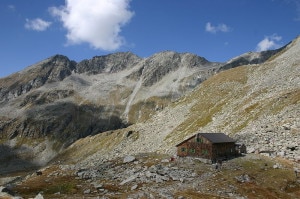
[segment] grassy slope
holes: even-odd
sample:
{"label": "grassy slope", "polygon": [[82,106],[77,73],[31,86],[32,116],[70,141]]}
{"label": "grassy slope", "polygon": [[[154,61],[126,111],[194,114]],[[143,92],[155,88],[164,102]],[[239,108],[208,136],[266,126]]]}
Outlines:
{"label": "grassy slope", "polygon": [[[247,65],[224,71],[215,75],[204,82],[190,94],[175,102],[156,116],[154,122],[150,122],[153,118],[144,123],[133,125],[125,129],[121,129],[110,134],[97,135],[89,139],[80,140],[73,145],[80,150],[76,153],[86,157],[94,152],[99,154],[110,152],[118,146],[121,147],[125,154],[137,150],[136,146],[142,149],[147,148],[142,145],[147,144],[153,140],[157,140],[158,151],[168,151],[184,139],[192,135],[197,131],[210,132],[223,132],[232,135],[242,132],[254,123],[258,124],[265,117],[272,117],[276,119],[275,115],[284,112],[292,112],[293,109],[299,109],[300,95],[300,88],[298,83],[291,83],[287,80],[293,78],[297,81],[297,70],[299,70],[298,57],[293,54],[297,54],[298,46],[295,50],[283,52],[264,64],[260,65]],[[141,134],[134,144],[130,143],[124,143],[124,138],[129,130],[137,131]],[[183,111],[181,107],[185,107],[183,119],[176,120]],[[72,159],[72,151],[75,148],[68,150],[69,156],[64,156]],[[300,42],[293,42],[289,48],[299,44]],[[122,143],[128,150],[122,148]],[[152,139],[146,141],[141,139]],[[86,150],[83,146],[89,147]],[[162,135],[167,137],[157,137]],[[145,107],[145,111],[149,110]]]}
{"label": "grassy slope", "polygon": [[[297,73],[299,70],[299,63],[296,61],[290,61],[284,57],[284,51],[280,55],[276,55],[263,65],[254,65],[242,66],[219,73],[201,84],[194,92],[176,104],[180,106],[194,102],[195,104],[190,111],[190,113],[184,122],[179,125],[168,137],[167,139],[179,141],[193,134],[197,131],[222,132],[232,135],[240,132],[250,124],[259,120],[265,115],[272,116],[281,113],[284,109],[288,110],[299,109],[300,97],[300,88],[298,83],[290,83],[289,80],[298,78]],[[276,58],[283,55],[283,58],[276,60]],[[281,63],[282,61],[286,62],[286,65]]]}

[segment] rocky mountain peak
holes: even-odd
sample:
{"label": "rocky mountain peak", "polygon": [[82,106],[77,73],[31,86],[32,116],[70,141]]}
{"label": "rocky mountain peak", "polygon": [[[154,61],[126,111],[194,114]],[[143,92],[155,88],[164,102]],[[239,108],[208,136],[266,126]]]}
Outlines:
{"label": "rocky mountain peak", "polygon": [[68,57],[61,55],[56,55],[52,57],[51,57],[49,61],[49,62],[44,65],[42,65],[42,69],[44,67],[49,67],[49,70],[45,73],[50,75],[48,75],[48,80],[46,81],[60,81],[64,79],[66,77],[70,75],[73,70],[75,70],[76,64],[76,62],[74,61],[70,61]]}
{"label": "rocky mountain peak", "polygon": [[234,58],[230,60],[219,69],[224,70],[225,70],[239,66],[244,65],[254,64],[258,64],[262,63],[266,61],[273,56],[278,53],[284,50],[288,45],[287,45],[283,47],[275,50],[271,50],[259,52],[248,52]]}
{"label": "rocky mountain peak", "polygon": [[42,86],[46,83],[49,83],[57,81],[62,81],[66,77],[70,75],[75,68],[76,62],[69,60],[66,56],[60,55],[56,55],[28,67],[24,70],[13,74],[5,78],[0,79],[0,102],[17,97],[28,92],[34,88],[38,88]]}
{"label": "rocky mountain peak", "polygon": [[117,72],[130,68],[138,63],[142,58],[141,58],[134,54],[130,52],[118,52],[120,53],[116,53],[102,56],[96,56],[91,59],[82,61],[77,64],[76,71],[78,73],[86,73],[92,75],[90,74],[109,73],[113,73]]}
{"label": "rocky mountain peak", "polygon": [[[190,73],[187,71],[192,71],[192,68],[199,68],[197,69],[203,68],[207,66],[211,67],[218,66],[211,62],[208,62],[205,58],[189,53],[179,53],[172,51],[163,51],[165,52],[158,53],[146,59],[144,65],[144,69],[143,74],[144,78],[143,85],[146,86],[151,86],[162,79],[165,76],[181,69],[181,73]],[[184,76],[186,74],[181,74]]]}
{"label": "rocky mountain peak", "polygon": [[152,56],[148,58],[146,62],[151,63],[157,63],[163,66],[167,65],[171,63],[176,63],[186,67],[192,67],[198,65],[203,65],[209,62],[204,58],[194,54],[190,53],[180,53],[173,51],[162,51],[164,52],[157,53]]}

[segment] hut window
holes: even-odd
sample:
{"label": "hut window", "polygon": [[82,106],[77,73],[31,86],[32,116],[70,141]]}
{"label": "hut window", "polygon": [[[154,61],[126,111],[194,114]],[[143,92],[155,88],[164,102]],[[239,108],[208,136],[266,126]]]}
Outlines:
{"label": "hut window", "polygon": [[185,148],[181,148],[181,151],[184,152],[185,150]]}
{"label": "hut window", "polygon": [[202,154],[205,155],[209,154],[208,153],[208,152],[205,148],[203,151],[202,149]]}
{"label": "hut window", "polygon": [[195,153],[195,149],[190,149],[191,154],[192,153]]}

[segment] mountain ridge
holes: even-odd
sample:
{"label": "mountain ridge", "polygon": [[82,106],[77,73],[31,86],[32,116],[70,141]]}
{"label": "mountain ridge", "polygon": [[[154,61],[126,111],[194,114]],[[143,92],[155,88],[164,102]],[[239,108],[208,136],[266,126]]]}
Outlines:
{"label": "mountain ridge", "polygon": [[[137,152],[142,153],[150,152],[165,153],[172,155],[176,155],[175,145],[197,132],[223,132],[246,144],[249,152],[271,151],[273,156],[279,156],[295,162],[300,162],[300,121],[299,117],[300,111],[300,70],[299,59],[297,55],[300,51],[300,37],[289,44],[286,50],[263,64],[255,64],[238,67],[218,73],[201,84],[193,91],[159,112],[143,123],[137,123],[126,128],[85,138],[76,142],[62,154],[61,159],[68,160],[73,151],[77,151],[78,155],[73,160],[83,166],[87,166],[92,162],[120,157]],[[90,144],[95,142],[101,145]],[[110,144],[105,142],[111,140]]]}
{"label": "mountain ridge", "polygon": [[[208,79],[222,71],[222,67],[230,62],[223,63],[211,62],[202,57],[188,53],[178,53],[171,51],[165,51],[146,58],[141,58],[129,52],[112,54],[105,56],[97,56],[89,60],[84,60],[77,63],[61,55],[53,56],[8,77],[0,79],[0,107],[1,113],[0,118],[1,142],[14,149],[24,145],[24,153],[29,152],[38,159],[48,153],[48,161],[56,156],[58,152],[73,144],[76,140],[103,132],[120,132],[121,138],[131,130],[134,135],[153,144],[144,144],[146,150],[158,150],[171,153],[168,145],[188,134],[178,128],[186,122],[193,124],[192,118],[188,117],[189,113],[188,107],[193,107],[194,103],[174,109],[174,114],[163,112],[171,118],[175,116],[176,125],[173,121],[168,124],[165,119],[155,125],[148,121],[162,117],[161,112],[172,109],[178,100],[186,99],[191,94]],[[157,138],[149,141],[153,132],[146,131],[150,134],[145,135],[141,133],[148,126],[155,129],[160,126],[160,131],[156,133]],[[214,120],[211,114],[201,119],[200,124],[204,126]],[[170,130],[182,132],[180,136],[170,140]],[[127,145],[122,144],[112,150],[110,155],[117,154],[124,154],[117,152]],[[243,76],[237,74],[232,77],[235,81],[243,83]],[[106,135],[113,140],[116,133],[100,134],[101,140]],[[265,56],[260,60],[264,63],[273,56]],[[124,152],[129,152],[135,145],[128,144],[128,150],[124,149]],[[276,51],[275,56],[285,51],[286,47]],[[212,109],[216,114],[220,109],[216,106]],[[206,107],[215,106],[211,103],[202,105]],[[198,121],[199,116],[195,115],[193,120]],[[163,137],[167,140],[163,143],[159,140]],[[36,162],[46,164],[45,157],[42,162]],[[191,128],[185,132],[191,133],[191,129],[198,130]],[[246,71],[247,67],[251,65],[241,67]],[[206,129],[211,132],[213,127]],[[157,143],[161,148],[154,147]],[[202,96],[198,98],[204,101]],[[273,50],[270,54],[275,55]],[[117,144],[121,141],[116,139]],[[232,65],[236,67],[237,62]],[[175,111],[180,109],[180,113]]]}

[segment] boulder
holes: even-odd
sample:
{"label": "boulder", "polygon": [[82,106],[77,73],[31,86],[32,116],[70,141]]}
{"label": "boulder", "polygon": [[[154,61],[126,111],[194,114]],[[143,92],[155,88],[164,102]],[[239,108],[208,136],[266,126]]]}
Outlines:
{"label": "boulder", "polygon": [[247,147],[247,153],[254,153],[256,150],[254,147]]}
{"label": "boulder", "polygon": [[34,199],[44,199],[43,195],[40,193],[37,195],[36,195]]}
{"label": "boulder", "polygon": [[171,161],[168,159],[164,159],[160,161],[163,163],[169,163]]}
{"label": "boulder", "polygon": [[242,183],[249,182],[251,181],[250,177],[246,174],[238,176],[235,177],[235,178],[237,181]]}
{"label": "boulder", "polygon": [[281,151],[276,154],[279,156],[284,157],[286,155],[285,151]]}
{"label": "boulder", "polygon": [[125,156],[123,160],[123,163],[129,163],[134,161],[137,159],[133,156],[129,155],[130,156]]}
{"label": "boulder", "polygon": [[131,188],[131,190],[133,190],[137,189],[138,185],[133,185]]}
{"label": "boulder", "polygon": [[273,168],[276,169],[282,168],[282,164],[281,166],[279,163],[275,163],[277,164],[273,165]]}
{"label": "boulder", "polygon": [[130,176],[130,177],[124,180],[119,184],[122,185],[123,185],[130,182],[134,181],[136,178],[136,176]]}
{"label": "boulder", "polygon": [[14,192],[7,188],[3,186],[0,186],[0,193],[3,193],[3,195],[14,196],[15,195]]}

